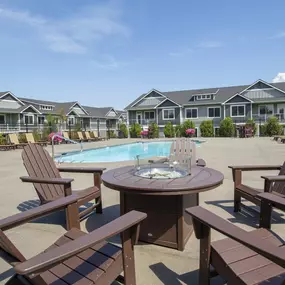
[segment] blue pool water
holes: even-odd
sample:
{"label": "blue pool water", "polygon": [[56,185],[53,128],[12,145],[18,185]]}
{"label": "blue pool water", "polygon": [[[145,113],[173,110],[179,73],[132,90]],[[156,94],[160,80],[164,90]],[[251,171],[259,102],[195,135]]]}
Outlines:
{"label": "blue pool water", "polygon": [[169,156],[170,152],[171,141],[166,141],[162,142],[144,142],[128,144],[117,146],[108,147],[86,150],[82,152],[78,152],[68,153],[64,155],[55,159],[59,162],[72,162],[76,163],[80,162],[84,163],[99,162],[110,162],[121,161],[134,160],[135,155],[140,155],[140,158],[147,158],[155,156]]}

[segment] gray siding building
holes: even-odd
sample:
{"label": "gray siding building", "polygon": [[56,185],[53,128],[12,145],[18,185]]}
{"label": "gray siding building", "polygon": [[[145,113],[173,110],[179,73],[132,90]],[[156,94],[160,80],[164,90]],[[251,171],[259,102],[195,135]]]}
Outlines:
{"label": "gray siding building", "polygon": [[146,128],[151,122],[157,123],[160,129],[160,133],[163,134],[163,130],[167,122],[171,122],[175,125],[182,124],[186,119],[195,122],[198,137],[200,133],[199,127],[202,121],[207,120],[212,120],[215,129],[219,128],[220,121],[227,117],[231,117],[236,125],[245,124],[248,119],[254,119],[258,125],[263,125],[270,116],[274,116],[278,118],[281,124],[285,126],[285,82],[275,83],[269,83],[262,80],[259,80],[249,85],[236,86],[190,90],[163,92],[154,89],[140,96],[125,108],[127,112],[127,121],[129,125],[136,123],[141,124],[142,128]]}

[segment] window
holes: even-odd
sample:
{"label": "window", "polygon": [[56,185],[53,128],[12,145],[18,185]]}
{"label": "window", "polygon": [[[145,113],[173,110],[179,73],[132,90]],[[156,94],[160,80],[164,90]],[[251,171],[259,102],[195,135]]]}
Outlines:
{"label": "window", "polygon": [[208,118],[220,118],[221,116],[221,108],[219,107],[209,107],[208,110]]}
{"label": "window", "polygon": [[191,108],[193,109],[187,108],[189,109],[185,109],[185,116],[188,120],[188,118],[195,119],[193,118],[198,118],[198,109],[196,108]]}
{"label": "window", "polygon": [[39,116],[38,119],[38,123],[39,125],[43,125],[45,120],[45,117],[41,116]]}
{"label": "window", "polygon": [[273,114],[273,105],[260,105],[259,108],[259,115],[264,115]]}
{"label": "window", "polygon": [[211,95],[207,94],[209,95],[198,95],[196,96],[196,100],[207,100],[211,99]]}
{"label": "window", "polygon": [[6,122],[6,116],[3,114],[1,114],[0,117],[0,124],[5,124]]}
{"label": "window", "polygon": [[154,111],[146,111],[145,110],[144,115],[145,120],[154,120],[155,116],[155,115]]}
{"label": "window", "polygon": [[33,125],[34,123],[34,115],[29,114],[25,114],[27,115],[24,115],[24,123],[28,125]]}
{"label": "window", "polygon": [[231,109],[231,117],[244,117],[245,115],[245,105],[235,105],[233,106],[232,104]]}
{"label": "window", "polygon": [[174,109],[164,109],[163,112],[163,120],[174,120],[175,118],[175,113]]}
{"label": "window", "polygon": [[68,117],[68,125],[74,125],[75,123],[75,118],[73,117]]}
{"label": "window", "polygon": [[51,106],[44,105],[40,105],[40,109],[43,110],[53,110],[53,107]]}

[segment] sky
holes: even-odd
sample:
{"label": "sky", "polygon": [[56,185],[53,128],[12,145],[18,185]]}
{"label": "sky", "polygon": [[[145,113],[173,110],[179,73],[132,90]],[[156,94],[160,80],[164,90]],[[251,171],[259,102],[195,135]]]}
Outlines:
{"label": "sky", "polygon": [[168,91],[249,84],[261,79],[271,82],[285,81],[285,0],[247,0],[125,0],[0,0],[0,32],[1,36],[0,55],[0,91],[12,91],[16,96],[55,101],[78,101],[84,105],[103,107],[112,106],[118,109],[122,109],[139,96],[154,88],[160,91]]}

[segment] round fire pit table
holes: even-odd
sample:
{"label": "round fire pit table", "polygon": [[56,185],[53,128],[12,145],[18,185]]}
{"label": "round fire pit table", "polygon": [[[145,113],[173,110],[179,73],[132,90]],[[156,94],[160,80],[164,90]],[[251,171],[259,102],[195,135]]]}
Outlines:
{"label": "round fire pit table", "polygon": [[139,240],[145,242],[169,247],[183,251],[185,246],[193,231],[192,220],[190,216],[185,214],[185,208],[196,206],[199,204],[199,193],[213,189],[222,184],[224,177],[222,173],[216,170],[206,167],[192,166],[191,174],[180,178],[168,178],[164,179],[154,178],[143,178],[137,175],[137,171],[132,165],[124,167],[113,169],[103,173],[102,178],[103,184],[107,187],[115,190],[120,191],[120,214],[122,215],[129,211],[134,210],[145,212],[149,216],[141,223]]}

